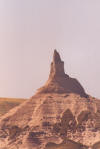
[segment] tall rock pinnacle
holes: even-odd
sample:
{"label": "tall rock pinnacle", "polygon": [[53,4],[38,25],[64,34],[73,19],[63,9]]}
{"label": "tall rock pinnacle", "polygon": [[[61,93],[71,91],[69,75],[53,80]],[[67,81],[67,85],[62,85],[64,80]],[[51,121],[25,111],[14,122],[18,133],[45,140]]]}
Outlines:
{"label": "tall rock pinnacle", "polygon": [[0,116],[0,149],[100,149],[100,101],[90,96],[87,98],[84,97],[88,97],[80,83],[75,79],[65,74],[64,69],[64,63],[61,59],[59,54],[55,49],[53,57],[53,60],[51,64],[51,69],[49,78],[45,85],[40,89],[38,91],[35,95],[25,102],[19,106],[11,110],[6,114],[4,116]]}
{"label": "tall rock pinnacle", "polygon": [[50,74],[49,78],[60,76],[64,76],[65,75],[64,68],[64,62],[62,61],[61,60],[59,53],[55,50],[54,49],[53,62],[51,63],[51,67]]}
{"label": "tall rock pinnacle", "polygon": [[39,92],[37,93],[73,93],[81,95],[79,96],[87,97],[87,95],[84,90],[84,89],[79,82],[75,79],[70,77],[66,74],[65,75],[64,67],[64,63],[61,59],[59,53],[55,50],[54,49],[53,60],[51,64],[51,66],[49,78],[45,85],[37,91]]}
{"label": "tall rock pinnacle", "polygon": [[59,54],[56,49],[54,50],[53,61],[54,63],[58,63],[61,62],[61,59]]}

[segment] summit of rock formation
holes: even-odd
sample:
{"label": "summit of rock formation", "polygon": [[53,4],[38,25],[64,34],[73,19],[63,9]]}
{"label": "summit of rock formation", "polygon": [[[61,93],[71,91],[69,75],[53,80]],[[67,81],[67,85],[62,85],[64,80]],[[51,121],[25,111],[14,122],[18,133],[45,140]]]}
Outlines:
{"label": "summit of rock formation", "polygon": [[1,117],[0,122],[0,149],[100,149],[100,100],[92,97],[86,94],[83,88],[77,80],[70,77],[64,72],[64,63],[61,59],[59,54],[55,49],[53,57],[53,61],[51,64],[51,68],[49,78],[45,85],[41,88],[40,88],[36,94],[19,106],[9,111],[8,113]]}
{"label": "summit of rock formation", "polygon": [[52,92],[57,93],[74,93],[79,94],[79,95],[84,97],[88,97],[88,95],[86,94],[84,89],[80,83],[74,78],[69,77],[66,73],[65,75],[64,67],[64,63],[61,59],[59,53],[58,54],[57,50],[54,50],[53,60],[51,64],[51,66],[49,78],[45,85],[37,91],[39,92],[37,93],[54,93]]}
{"label": "summit of rock formation", "polygon": [[64,64],[63,60],[62,62],[59,54],[56,49],[55,51],[54,49],[53,62],[51,64],[50,76],[48,77],[52,78],[56,78],[58,76],[64,76],[65,75],[64,68]]}
{"label": "summit of rock formation", "polygon": [[52,79],[55,79],[55,81],[57,77],[64,77],[68,75],[65,74],[64,67],[64,63],[61,59],[59,53],[58,54],[57,50],[54,50],[53,58],[53,62],[51,64],[51,68],[50,72],[49,79],[48,81]]}

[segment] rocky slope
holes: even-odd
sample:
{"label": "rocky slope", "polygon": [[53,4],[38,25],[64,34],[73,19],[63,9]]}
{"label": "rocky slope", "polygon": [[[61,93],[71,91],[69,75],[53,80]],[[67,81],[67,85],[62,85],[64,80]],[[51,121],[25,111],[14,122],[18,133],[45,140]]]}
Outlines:
{"label": "rocky slope", "polygon": [[45,85],[37,91],[37,93],[30,99],[19,106],[13,109],[8,113],[1,118],[0,122],[0,149],[100,149],[100,101],[86,94],[84,89],[80,83],[77,80],[70,77],[64,72],[64,62],[62,62],[59,53],[55,50],[54,52],[53,61],[51,64],[51,69],[49,78]]}

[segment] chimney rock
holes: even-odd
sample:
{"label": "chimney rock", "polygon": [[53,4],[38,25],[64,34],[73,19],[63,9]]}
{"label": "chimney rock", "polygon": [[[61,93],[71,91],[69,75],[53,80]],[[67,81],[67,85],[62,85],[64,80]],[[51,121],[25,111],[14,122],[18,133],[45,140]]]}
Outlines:
{"label": "chimney rock", "polygon": [[64,67],[64,63],[61,59],[59,54],[56,49],[55,51],[54,49],[53,60],[51,64],[51,66],[49,78],[45,85],[37,91],[39,92],[37,93],[59,93],[57,94],[62,93],[69,93],[67,94],[72,93],[79,94],[79,95],[84,97],[88,97],[88,96],[85,92],[84,88],[82,86],[77,80],[77,79],[69,77],[66,73],[65,75]]}

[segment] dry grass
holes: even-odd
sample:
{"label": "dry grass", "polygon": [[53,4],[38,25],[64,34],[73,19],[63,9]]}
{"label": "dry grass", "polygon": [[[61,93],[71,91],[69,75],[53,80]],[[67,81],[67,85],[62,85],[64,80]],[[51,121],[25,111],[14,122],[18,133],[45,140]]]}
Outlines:
{"label": "dry grass", "polygon": [[6,113],[11,109],[19,105],[25,101],[26,101],[26,99],[14,98],[0,98],[0,116],[4,115]]}

